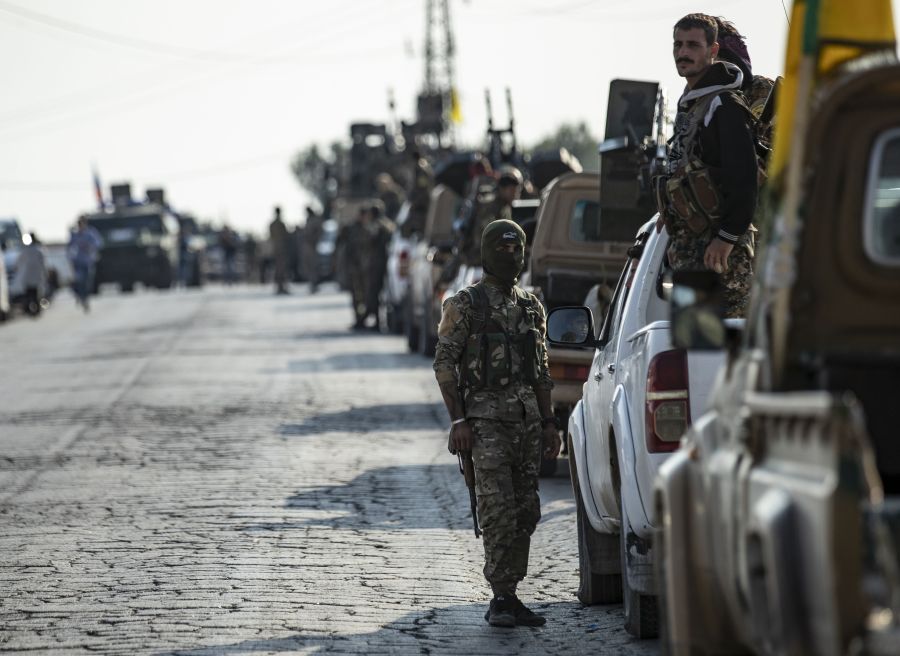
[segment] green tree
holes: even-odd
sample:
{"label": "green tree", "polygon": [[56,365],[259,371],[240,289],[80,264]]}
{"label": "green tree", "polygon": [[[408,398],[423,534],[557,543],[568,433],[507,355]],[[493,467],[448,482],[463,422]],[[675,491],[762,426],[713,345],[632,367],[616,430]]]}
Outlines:
{"label": "green tree", "polygon": [[328,207],[330,201],[334,196],[340,181],[340,171],[343,165],[346,154],[346,148],[339,142],[333,142],[324,154],[317,144],[312,144],[299,151],[293,158],[290,165],[292,172],[300,186],[306,190],[317,199],[323,208]]}
{"label": "green tree", "polygon": [[599,171],[598,139],[593,135],[585,122],[562,124],[552,133],[541,140],[533,146],[532,151],[557,149],[564,147],[579,160],[584,170],[594,172]]}

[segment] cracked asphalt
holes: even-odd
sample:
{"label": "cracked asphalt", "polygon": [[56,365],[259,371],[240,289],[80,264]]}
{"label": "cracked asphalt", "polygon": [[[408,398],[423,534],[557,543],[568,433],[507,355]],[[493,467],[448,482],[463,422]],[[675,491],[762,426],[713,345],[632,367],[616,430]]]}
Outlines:
{"label": "cracked asphalt", "polygon": [[574,505],[566,476],[541,480],[543,517],[533,543],[529,577],[520,586],[520,596],[550,620],[545,628],[489,628],[482,616],[490,593],[481,574],[482,544],[472,536],[467,491],[446,445],[446,417],[428,360],[405,353],[402,337],[350,333],[349,298],[332,288],[314,296],[274,297],[268,288],[244,287],[101,296],[85,316],[63,297],[38,321],[19,320],[0,327],[0,652],[187,655],[291,653],[428,654],[657,654],[655,641],[634,641],[623,631],[621,606],[582,607],[578,602]]}

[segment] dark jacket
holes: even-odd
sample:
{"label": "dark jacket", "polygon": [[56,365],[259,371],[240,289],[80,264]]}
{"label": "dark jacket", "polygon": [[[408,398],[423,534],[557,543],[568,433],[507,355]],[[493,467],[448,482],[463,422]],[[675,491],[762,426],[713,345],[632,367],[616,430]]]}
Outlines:
{"label": "dark jacket", "polygon": [[746,106],[737,94],[727,87],[741,88],[743,75],[737,67],[731,64],[715,63],[692,89],[686,93],[679,102],[680,109],[688,106],[703,96],[703,90],[715,88],[723,89],[717,94],[721,103],[712,108],[712,116],[708,123],[701,127],[698,138],[699,146],[697,153],[702,161],[710,167],[713,178],[722,194],[724,204],[718,237],[734,245],[750,227],[756,208],[758,191],[756,151],[750,125],[752,118]]}

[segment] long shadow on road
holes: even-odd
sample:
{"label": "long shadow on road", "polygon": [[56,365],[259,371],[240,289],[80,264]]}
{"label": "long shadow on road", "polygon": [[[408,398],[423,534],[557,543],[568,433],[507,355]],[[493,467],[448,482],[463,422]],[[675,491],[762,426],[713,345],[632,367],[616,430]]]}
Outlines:
{"label": "long shadow on road", "polygon": [[[300,489],[286,499],[284,505],[289,514],[285,521],[253,523],[242,527],[247,532],[292,530],[321,527],[343,530],[469,529],[472,522],[464,480],[453,457],[448,452],[446,464],[424,464],[383,467],[367,470],[346,483]],[[540,493],[543,509],[542,523],[574,511],[570,484],[566,478],[542,479]],[[295,521],[289,518],[292,511],[299,515]]]}
{"label": "long shadow on road", "polygon": [[[541,628],[520,627],[509,629],[490,627],[482,617],[486,606],[479,604],[456,605],[410,612],[369,632],[340,632],[340,623],[351,627],[355,624],[352,609],[336,608],[333,628],[311,632],[303,629],[303,610],[298,610],[297,627],[288,625],[286,633],[277,637],[252,639],[228,644],[222,643],[158,652],[156,656],[209,656],[227,654],[301,652],[305,654],[333,653],[448,654],[478,654],[613,653],[639,655],[658,654],[657,641],[635,641],[625,634],[622,624],[620,606],[586,607],[574,602],[534,604],[534,609],[548,617],[548,624]],[[240,621],[239,613],[235,613],[235,620]]]}
{"label": "long shadow on road", "polygon": [[461,503],[449,508],[454,501],[447,498],[445,490],[457,485],[460,493],[465,492],[464,483],[455,463],[451,461],[446,464],[392,466],[368,470],[344,484],[313,487],[299,490],[285,500],[285,508],[305,517],[293,521],[256,523],[242,527],[248,532],[292,530],[315,526],[338,529],[367,530],[371,529],[392,530],[465,528],[471,520],[468,515],[468,506]]}
{"label": "long shadow on road", "polygon": [[431,430],[442,428],[446,422],[446,412],[438,403],[425,403],[391,404],[352,407],[346,410],[320,413],[307,418],[301,423],[284,424],[278,429],[281,435],[287,437],[299,437],[332,432],[357,432]]}

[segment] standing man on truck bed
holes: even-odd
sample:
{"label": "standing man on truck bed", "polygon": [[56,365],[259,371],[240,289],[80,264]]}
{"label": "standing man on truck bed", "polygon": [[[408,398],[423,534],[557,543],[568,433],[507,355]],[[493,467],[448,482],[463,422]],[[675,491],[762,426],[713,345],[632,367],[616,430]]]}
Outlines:
{"label": "standing man on truck bed", "polygon": [[743,73],[739,67],[728,62],[715,60],[719,52],[717,21],[714,17],[697,13],[685,16],[674,25],[673,54],[678,74],[686,79],[687,87],[679,101],[674,134],[670,144],[668,174],[657,181],[657,196],[660,213],[659,229],[665,222],[670,235],[669,262],[674,270],[709,269],[719,273],[725,290],[726,314],[730,317],[745,316],[753,270],[755,226],[751,225],[757,202],[757,160],[751,125],[753,118],[742,97]]}
{"label": "standing man on truck bed", "polygon": [[544,310],[537,298],[515,285],[524,265],[525,233],[516,223],[501,219],[486,226],[480,244],[485,276],[481,281],[459,292],[444,303],[433,369],[451,419],[449,449],[474,461],[477,514],[481,521],[485,554],[484,574],[494,594],[485,618],[492,626],[542,626],[546,619],[530,611],[516,596],[517,584],[526,576],[531,536],[540,517],[538,476],[541,457],[556,458],[560,448],[560,438],[550,399],[551,383],[547,357]]}

